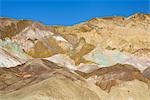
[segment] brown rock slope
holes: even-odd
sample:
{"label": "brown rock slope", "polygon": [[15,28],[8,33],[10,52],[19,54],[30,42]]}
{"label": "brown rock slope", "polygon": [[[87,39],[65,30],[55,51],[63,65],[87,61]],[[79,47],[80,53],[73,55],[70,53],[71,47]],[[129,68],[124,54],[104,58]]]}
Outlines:
{"label": "brown rock slope", "polygon": [[132,66],[128,65],[124,65],[118,64],[116,65],[104,68],[97,69],[94,71],[89,73],[85,73],[77,71],[76,72],[82,76],[85,77],[88,83],[93,83],[101,89],[107,92],[107,94],[102,94],[101,96],[101,100],[131,100],[129,99],[136,100],[149,100],[150,96],[150,91],[149,87],[150,83],[149,79],[148,79],[143,75],[142,75],[140,71]]}
{"label": "brown rock slope", "polygon": [[140,71],[133,67],[128,65],[120,65],[120,64],[112,66],[107,68],[103,68],[99,69],[87,74],[83,74],[83,72],[77,72],[82,76],[80,76],[74,72],[73,73],[64,67],[61,67],[53,63],[46,60],[38,59],[34,59],[20,66],[9,68],[1,68],[0,71],[0,96],[1,100],[30,100],[28,99],[37,100],[52,100],[50,99],[57,100],[91,100],[89,99],[96,100],[117,100],[127,100],[131,98],[134,100],[149,100],[150,96],[149,84],[149,80],[143,76],[140,72]]}
{"label": "brown rock slope", "polygon": [[20,32],[28,26],[32,24],[32,21],[26,20],[17,21],[17,20],[6,18],[0,18],[0,23],[1,21],[0,26],[0,38],[3,39],[6,37],[12,38],[10,37],[14,36]]}
{"label": "brown rock slope", "polygon": [[52,100],[50,99],[57,100],[90,100],[88,99],[100,100],[99,96],[97,94],[86,87],[86,82],[79,76],[75,74],[74,74],[67,69],[62,67],[60,67],[53,63],[46,60],[43,60],[38,59],[27,62],[26,64],[20,66],[9,68],[0,68],[0,100],[48,100]]}
{"label": "brown rock slope", "polygon": [[112,87],[117,85],[118,84],[119,84],[124,81],[124,82],[127,81],[138,80],[143,82],[147,84],[148,86],[149,84],[149,80],[141,74],[141,72],[137,69],[130,65],[126,65],[116,64],[116,65],[108,67],[98,69],[90,73],[76,72],[78,73],[82,76],[86,78],[87,80],[92,82],[94,83],[102,89],[108,92],[110,92]]}

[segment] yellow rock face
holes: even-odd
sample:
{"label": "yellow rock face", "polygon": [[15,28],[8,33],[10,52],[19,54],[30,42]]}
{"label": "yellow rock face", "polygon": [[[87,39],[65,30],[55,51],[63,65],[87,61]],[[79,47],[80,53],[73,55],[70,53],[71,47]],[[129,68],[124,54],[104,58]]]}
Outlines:
{"label": "yellow rock face", "polygon": [[[78,24],[73,26],[65,27],[54,27],[55,31],[59,33],[64,34],[70,33],[75,34],[79,37],[84,37],[87,43],[94,45],[98,45],[102,48],[113,50],[116,49],[120,51],[127,52],[133,54],[136,52],[136,55],[139,50],[147,49],[146,50],[146,52],[149,50],[150,50],[150,23],[150,16],[148,15],[140,14],[136,14],[132,16],[127,18],[119,17],[98,18],[93,19],[84,23]],[[144,50],[144,52],[137,54],[139,55],[143,55],[145,52]],[[144,54],[146,55],[148,53]]]}
{"label": "yellow rock face", "polygon": [[44,41],[38,41],[31,50],[27,52],[30,56],[37,58],[42,58],[49,57],[55,54],[62,53],[64,53],[63,49],[59,46],[55,39],[51,38],[47,38],[49,39],[45,39]]}

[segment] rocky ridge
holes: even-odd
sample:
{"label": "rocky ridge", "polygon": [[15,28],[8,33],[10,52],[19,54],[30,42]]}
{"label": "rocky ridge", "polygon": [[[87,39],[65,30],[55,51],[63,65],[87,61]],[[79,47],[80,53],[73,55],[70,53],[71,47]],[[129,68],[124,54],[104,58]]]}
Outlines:
{"label": "rocky ridge", "polygon": [[101,18],[95,18],[85,22],[71,26],[47,26],[40,23],[29,20],[18,20],[7,18],[0,18],[0,100],[30,100],[28,99],[37,100],[106,100],[149,100],[150,96],[150,91],[149,87],[150,83],[150,73],[149,69],[150,65],[150,14],[142,14],[138,13],[128,17],[127,18],[118,16]]}

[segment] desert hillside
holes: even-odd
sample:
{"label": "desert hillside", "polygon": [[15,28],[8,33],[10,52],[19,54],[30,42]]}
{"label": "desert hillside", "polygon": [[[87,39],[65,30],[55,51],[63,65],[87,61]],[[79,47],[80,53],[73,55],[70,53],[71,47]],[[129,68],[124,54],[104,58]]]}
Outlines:
{"label": "desert hillside", "polygon": [[150,14],[144,14],[138,13],[127,17],[115,16],[100,18],[94,18],[85,22],[70,26],[50,26],[31,20],[19,20],[8,18],[0,18],[0,100],[149,100],[150,96]]}

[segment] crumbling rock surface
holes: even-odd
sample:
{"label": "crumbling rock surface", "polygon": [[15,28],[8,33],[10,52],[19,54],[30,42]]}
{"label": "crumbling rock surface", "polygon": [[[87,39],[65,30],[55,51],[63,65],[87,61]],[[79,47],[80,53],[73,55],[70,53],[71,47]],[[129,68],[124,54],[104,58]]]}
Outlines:
{"label": "crumbling rock surface", "polygon": [[[150,39],[149,41],[150,33],[150,18],[149,14],[142,14],[138,13],[138,14],[133,15],[126,18],[122,17],[115,16],[113,17],[99,18],[95,18],[83,23],[72,26],[64,27],[53,27],[56,32],[63,34],[67,34],[69,33],[77,35],[79,37],[84,37],[87,43],[89,43],[96,46],[97,45],[99,44],[100,47],[106,49],[113,50],[115,49],[120,51],[129,53],[131,54],[139,50],[144,49],[150,49]],[[142,56],[147,52],[142,52],[138,55]]]}
{"label": "crumbling rock surface", "polygon": [[150,15],[138,13],[128,17],[117,16],[101,18],[94,18],[86,22],[85,22],[71,26],[47,26],[40,23],[29,20],[18,20],[7,18],[0,18],[0,100],[149,100],[150,96],[150,90],[149,86],[150,72],[149,68],[150,64]]}
{"label": "crumbling rock surface", "polygon": [[87,73],[75,71],[78,73],[82,76],[86,78],[88,81],[92,81],[93,82],[102,89],[108,91],[106,92],[110,92],[112,87],[118,85],[116,84],[120,84],[121,81],[127,81],[138,80],[143,82],[147,84],[148,86],[149,84],[149,80],[145,77],[143,75],[139,70],[130,65],[126,65],[116,64],[116,65],[108,67],[96,69],[96,70],[90,73]]}
{"label": "crumbling rock surface", "polygon": [[146,68],[143,72],[143,75],[149,79],[150,79],[150,67]]}
{"label": "crumbling rock surface", "polygon": [[[32,60],[22,65],[16,67],[8,68],[0,68],[0,92],[2,100],[26,100],[30,98],[31,99],[32,97],[32,100],[45,100],[46,98],[49,99],[60,100],[58,99],[65,100],[85,100],[90,99],[99,100],[99,96],[97,96],[97,94],[93,92],[89,89],[85,87],[86,85],[86,83],[84,79],[83,79],[79,76],[75,74],[74,74],[67,69],[63,67],[57,66],[56,64],[46,60],[34,59],[36,60]],[[84,94],[84,95],[82,94],[83,92]]]}

